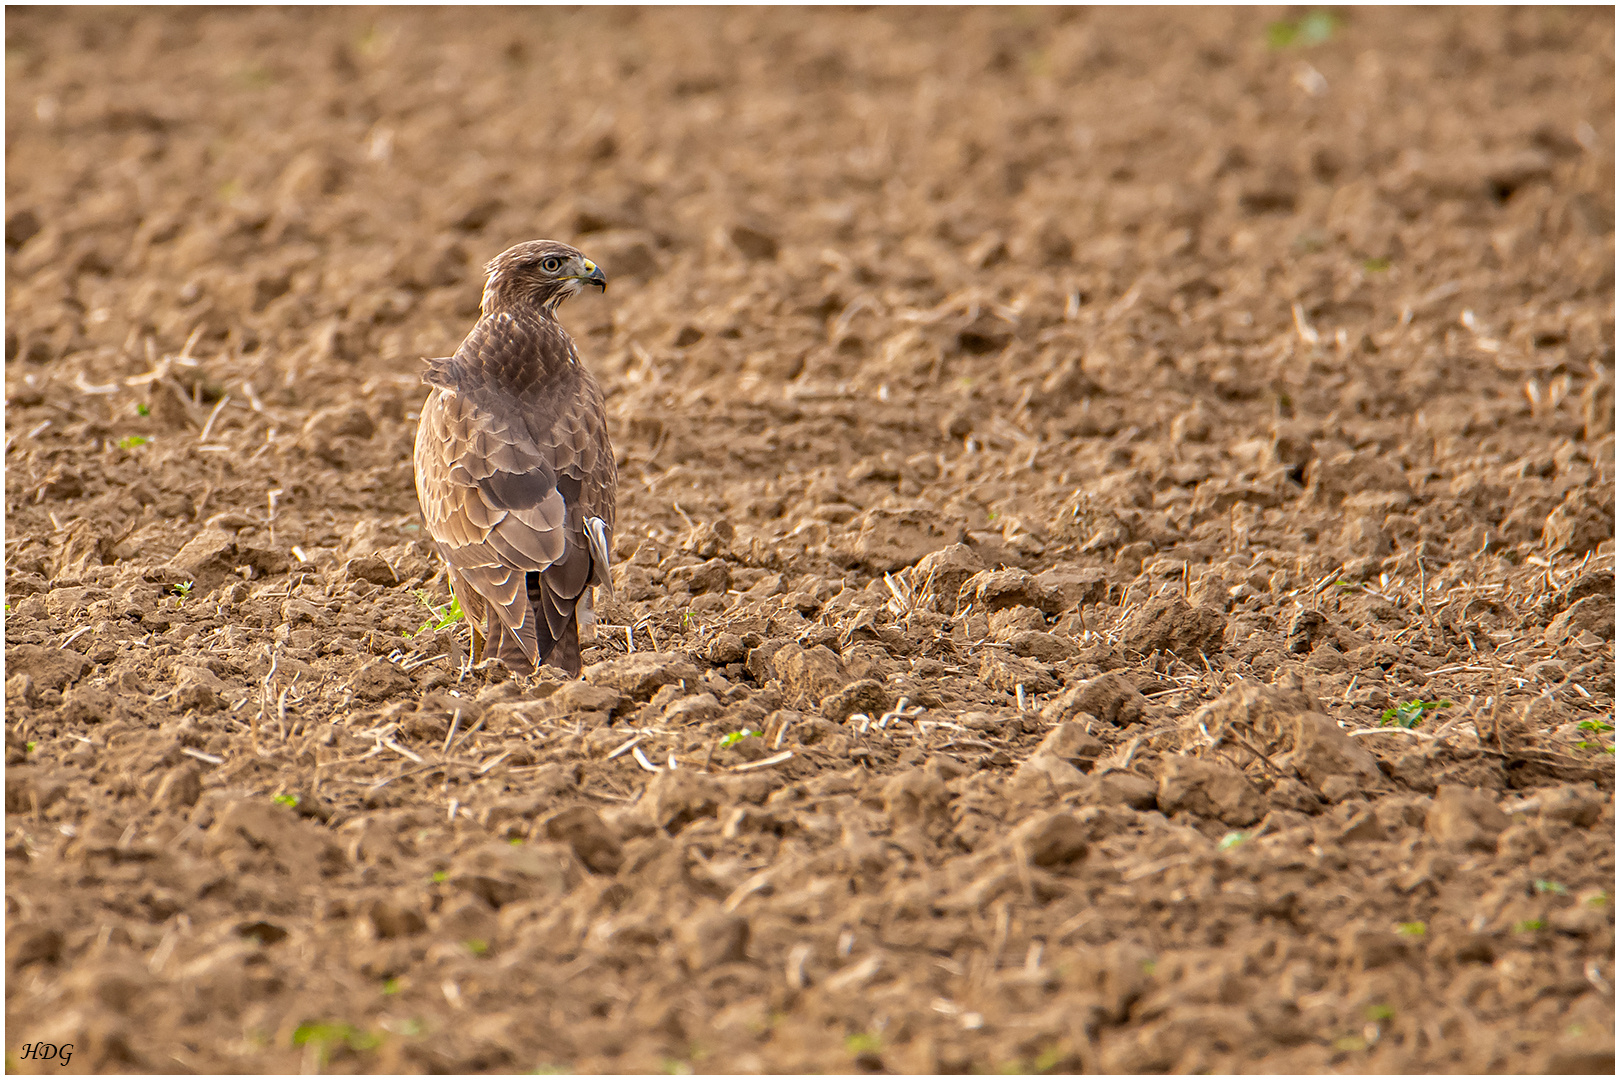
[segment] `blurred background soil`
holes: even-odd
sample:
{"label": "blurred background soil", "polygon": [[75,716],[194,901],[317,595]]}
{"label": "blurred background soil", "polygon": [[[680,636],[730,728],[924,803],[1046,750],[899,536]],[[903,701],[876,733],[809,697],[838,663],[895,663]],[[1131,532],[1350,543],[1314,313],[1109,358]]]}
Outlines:
{"label": "blurred background soil", "polygon": [[[8,1069],[57,1070],[16,1056],[23,1042],[75,1043],[71,1071],[1613,1071],[1614,33],[1612,9],[345,10],[11,8],[6,21],[6,1013]],[[607,392],[621,479],[616,582],[583,683],[460,668],[467,642],[420,528],[410,468],[422,357],[450,354],[477,316],[482,263],[518,240],[569,241],[605,266],[611,288],[562,312]]]}

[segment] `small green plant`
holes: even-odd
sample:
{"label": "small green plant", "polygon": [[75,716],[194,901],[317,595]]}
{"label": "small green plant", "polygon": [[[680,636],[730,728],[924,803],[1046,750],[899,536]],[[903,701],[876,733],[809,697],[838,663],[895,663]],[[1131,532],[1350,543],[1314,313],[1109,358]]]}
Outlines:
{"label": "small green plant", "polygon": [[1238,847],[1250,838],[1250,834],[1242,831],[1232,831],[1225,834],[1218,843],[1218,849],[1224,851]]}
{"label": "small green plant", "polygon": [[466,940],[463,944],[472,955],[480,957],[485,956],[489,950],[489,946],[487,940],[474,938]]}
{"label": "small green plant", "polygon": [[299,796],[293,794],[281,793],[274,796],[272,801],[279,804],[290,807],[296,807],[299,803]]}
{"label": "small green plant", "polygon": [[194,581],[186,581],[172,585],[172,590],[179,598],[182,603],[188,598],[195,585]]}
{"label": "small green plant", "polygon": [[1034,1070],[1039,1073],[1047,1073],[1058,1067],[1064,1060],[1067,1054],[1063,1047],[1058,1045],[1053,1045],[1041,1052],[1034,1061]]}
{"label": "small green plant", "polygon": [[[1576,725],[1578,729],[1601,737],[1606,736],[1614,731],[1614,725],[1601,720],[1593,719],[1580,722]],[[1608,753],[1614,753],[1614,747],[1601,741],[1595,742],[1583,740],[1576,744],[1582,749],[1601,749]]]}
{"label": "small green plant", "polygon": [[688,629],[690,623],[695,613],[689,609],[682,614],[681,625],[683,632]]}
{"label": "small green plant", "polygon": [[1268,24],[1266,31],[1267,46],[1275,51],[1297,46],[1309,47],[1325,43],[1331,38],[1342,21],[1334,13],[1325,9],[1316,9],[1295,20],[1283,20]]}
{"label": "small green plant", "polygon": [[324,1065],[332,1049],[341,1044],[345,1044],[353,1051],[362,1052],[376,1049],[381,1043],[381,1037],[373,1033],[363,1031],[345,1023],[319,1022],[308,1022],[297,1026],[291,1039],[295,1046],[314,1046],[320,1061]]}
{"label": "small green plant", "polygon": [[124,437],[119,440],[118,444],[122,449],[130,450],[148,444],[151,440],[147,437],[136,435],[130,435]]}
{"label": "small green plant", "polygon": [[268,88],[274,83],[274,76],[268,69],[261,65],[253,64],[240,69],[236,74],[237,81],[247,89],[256,90]]}
{"label": "small green plant", "polygon": [[848,1035],[844,1041],[845,1048],[854,1054],[878,1053],[881,1048],[881,1040],[879,1036],[871,1033],[862,1032]]}
{"label": "small green plant", "polygon": [[384,981],[382,992],[385,995],[394,995],[399,993],[401,988],[400,982],[397,978],[391,977]]}
{"label": "small green plant", "polygon": [[729,733],[720,739],[720,745],[724,748],[728,748],[742,741],[743,739],[751,737],[757,737],[758,733],[750,729],[745,728],[740,731]]}
{"label": "small green plant", "polygon": [[[1594,908],[1606,906],[1610,900],[1609,894],[1605,892],[1600,892],[1586,899],[1586,905]],[[29,744],[31,749],[33,744]]]}
{"label": "small green plant", "polygon": [[453,595],[448,605],[436,606],[432,604],[425,589],[413,589],[413,595],[433,614],[433,618],[422,624],[411,636],[419,635],[425,632],[442,630],[453,625],[465,617],[458,598]]}
{"label": "small green plant", "polygon": [[1559,882],[1543,879],[1536,879],[1533,884],[1536,893],[1550,893],[1556,895],[1568,895],[1568,889]]}
{"label": "small green plant", "polygon": [[1388,1021],[1395,1016],[1394,1008],[1386,1004],[1376,1004],[1367,1007],[1366,1014],[1370,1020],[1377,1022]]}
{"label": "small green plant", "polygon": [[1418,937],[1426,935],[1427,931],[1426,923],[1421,921],[1397,923],[1397,933],[1404,936]]}
{"label": "small green plant", "polygon": [[150,408],[144,403],[137,403],[135,410],[139,416],[145,417],[150,415]]}
{"label": "small green plant", "polygon": [[1380,722],[1384,726],[1393,725],[1408,729],[1416,728],[1423,723],[1430,711],[1452,707],[1454,703],[1449,700],[1425,701],[1414,699],[1391,709],[1384,710]]}
{"label": "small green plant", "polygon": [[30,753],[34,753],[39,745],[37,741],[30,741],[26,743],[26,751]]}
{"label": "small green plant", "polygon": [[435,884],[447,882],[449,876],[447,871],[441,870],[435,872],[431,875],[431,879]]}
{"label": "small green plant", "polygon": [[1374,258],[1365,260],[1362,265],[1364,270],[1370,273],[1379,273],[1388,271],[1391,266],[1391,261],[1386,258]]}
{"label": "small green plant", "polygon": [[1514,933],[1527,933],[1539,931],[1545,929],[1545,922],[1540,919],[1529,919],[1520,921],[1514,924],[1513,929]]}

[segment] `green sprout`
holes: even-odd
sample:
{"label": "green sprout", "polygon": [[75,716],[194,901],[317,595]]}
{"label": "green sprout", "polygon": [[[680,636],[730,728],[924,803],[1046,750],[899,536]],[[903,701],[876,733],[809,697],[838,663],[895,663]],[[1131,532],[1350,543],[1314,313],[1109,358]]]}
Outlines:
{"label": "green sprout", "polygon": [[180,598],[181,602],[188,598],[195,585],[194,581],[186,581],[172,585],[172,591]]}
{"label": "green sprout", "polygon": [[[1610,898],[1606,892],[1600,892],[1586,899],[1586,905],[1594,908],[1606,906],[1609,902]],[[29,744],[31,749],[33,744]]]}
{"label": "green sprout", "polygon": [[854,1054],[878,1053],[881,1048],[881,1040],[878,1035],[862,1032],[846,1036],[844,1042],[845,1048]]}
{"label": "green sprout", "polygon": [[138,415],[145,417],[150,415],[150,407],[144,403],[137,403],[135,408]]}
{"label": "green sprout", "polygon": [[758,733],[750,729],[745,728],[739,731],[730,733],[724,736],[720,740],[720,744],[722,748],[728,748],[735,745],[746,738],[752,737],[756,737]]}
{"label": "green sprout", "polygon": [[279,804],[289,807],[296,807],[299,803],[299,796],[293,794],[281,793],[273,796],[272,801]]}
{"label": "green sprout", "polygon": [[1386,1004],[1376,1004],[1367,1007],[1366,1014],[1370,1020],[1377,1022],[1391,1020],[1395,1015],[1394,1008]]}
{"label": "green sprout", "polygon": [[1520,921],[1514,924],[1513,929],[1514,933],[1526,933],[1538,931],[1545,929],[1545,922],[1540,919],[1529,919]]}
{"label": "green sprout", "polygon": [[465,617],[458,598],[453,595],[449,604],[445,606],[436,606],[431,603],[425,589],[413,589],[413,594],[433,614],[433,618],[422,624],[411,636],[419,635],[425,632],[442,630],[453,625]]}
{"label": "green sprout", "polygon": [[119,440],[118,445],[122,448],[128,450],[133,449],[148,444],[152,440],[146,437],[137,435],[131,435],[123,437]]}
{"label": "green sprout", "polygon": [[30,753],[35,752],[39,744],[37,741],[30,741],[26,743],[26,752]]}
{"label": "green sprout", "polygon": [[1362,265],[1364,270],[1370,273],[1381,273],[1389,270],[1391,266],[1391,261],[1386,258],[1372,258],[1364,261]]}
{"label": "green sprout", "polygon": [[1408,729],[1416,728],[1425,720],[1428,713],[1435,710],[1452,707],[1454,703],[1449,700],[1425,701],[1415,699],[1383,712],[1380,722],[1384,726],[1394,725]]}
{"label": "green sprout", "polygon": [[1225,834],[1218,843],[1218,849],[1224,851],[1238,847],[1250,838],[1250,834],[1242,831],[1232,831]]}
{"label": "green sprout", "polygon": [[[1585,731],[1601,737],[1614,731],[1614,726],[1604,721],[1596,719],[1591,719],[1580,722],[1576,725],[1579,730]],[[1582,740],[1577,745],[1582,749],[1599,749],[1611,754],[1615,753],[1613,745],[1606,745],[1601,741]]]}
{"label": "green sprout", "polygon": [[1536,893],[1551,893],[1555,895],[1568,895],[1568,889],[1559,882],[1543,879],[1536,879],[1533,884]]}
{"label": "green sprout", "polygon": [[1267,46],[1274,51],[1297,45],[1307,47],[1321,44],[1329,41],[1342,21],[1334,13],[1325,9],[1315,9],[1296,21],[1283,20],[1268,24],[1266,31]]}
{"label": "green sprout", "polygon": [[382,1039],[378,1035],[360,1030],[349,1024],[322,1022],[308,1022],[297,1026],[291,1039],[295,1046],[311,1046],[315,1048],[319,1062],[324,1065],[334,1047],[344,1043],[353,1051],[360,1052],[373,1050],[381,1045]]}
{"label": "green sprout", "polygon": [[487,940],[474,938],[466,940],[463,944],[473,955],[481,957],[487,954],[489,950],[489,946]]}
{"label": "green sprout", "polygon": [[431,876],[431,880],[435,883],[443,883],[447,881],[449,876],[447,871],[442,870],[434,872]]}
{"label": "green sprout", "polygon": [[1036,1057],[1034,1064],[1035,1071],[1042,1074],[1050,1072],[1063,1062],[1067,1052],[1060,1046],[1055,1045],[1049,1047]]}
{"label": "green sprout", "polygon": [[382,990],[383,995],[394,995],[400,992],[401,986],[398,978],[391,977],[385,980]]}
{"label": "green sprout", "polygon": [[237,81],[245,88],[254,90],[265,89],[274,83],[274,77],[268,69],[261,65],[254,64],[240,69],[236,74]]}
{"label": "green sprout", "polygon": [[1399,935],[1416,937],[1426,935],[1427,931],[1426,923],[1421,921],[1397,923],[1396,931]]}

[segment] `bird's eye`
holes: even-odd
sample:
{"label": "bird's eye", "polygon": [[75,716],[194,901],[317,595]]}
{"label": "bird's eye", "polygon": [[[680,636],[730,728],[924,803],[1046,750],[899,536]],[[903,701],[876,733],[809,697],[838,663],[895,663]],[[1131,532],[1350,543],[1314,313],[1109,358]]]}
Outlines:
{"label": "bird's eye", "polygon": [[548,273],[556,273],[561,269],[563,264],[561,259],[552,255],[541,260],[540,265],[543,270]]}

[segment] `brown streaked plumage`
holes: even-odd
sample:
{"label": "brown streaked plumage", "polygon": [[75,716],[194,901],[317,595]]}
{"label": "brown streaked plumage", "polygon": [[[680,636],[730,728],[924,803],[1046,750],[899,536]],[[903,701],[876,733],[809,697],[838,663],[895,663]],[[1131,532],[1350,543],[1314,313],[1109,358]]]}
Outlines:
{"label": "brown streaked plumage", "polygon": [[596,584],[610,589],[609,556],[616,504],[616,467],[608,438],[603,393],[555,316],[559,303],[590,285],[606,290],[603,272],[574,248],[554,241],[537,240],[516,245],[488,263],[481,318],[452,357],[430,360],[423,380],[434,387],[422,410],[414,455],[417,491],[428,530],[447,564],[451,586],[472,626],[474,661],[494,655],[521,673],[549,664],[574,675],[580,671],[580,624],[593,622],[589,589]]}

